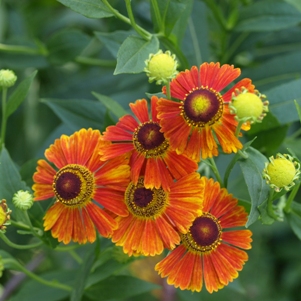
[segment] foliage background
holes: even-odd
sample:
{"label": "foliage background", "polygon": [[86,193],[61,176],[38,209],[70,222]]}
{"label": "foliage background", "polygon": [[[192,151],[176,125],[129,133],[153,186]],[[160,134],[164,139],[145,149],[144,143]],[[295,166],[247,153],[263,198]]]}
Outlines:
{"label": "foliage background", "polygon": [[[10,200],[15,188],[31,187],[37,159],[42,157],[45,149],[62,134],[70,134],[83,127],[104,130],[106,126],[115,123],[121,115],[128,111],[128,103],[147,97],[146,93],[160,93],[160,87],[148,83],[146,76],[142,71],[149,53],[156,52],[159,48],[172,50],[180,60],[180,70],[209,61],[232,64],[242,69],[242,77],[250,77],[259,91],[266,95],[270,103],[270,113],[262,124],[254,126],[245,137],[245,141],[258,137],[251,145],[266,157],[290,150],[301,159],[300,121],[293,100],[301,105],[301,2],[297,0],[207,0],[131,1],[136,23],[153,35],[149,42],[136,33],[133,27],[112,16],[107,10],[92,9],[106,5],[100,0],[75,1],[71,0],[7,0],[0,3],[0,69],[13,69],[18,77],[17,85],[25,80],[23,96],[27,95],[24,101],[8,119],[5,151],[1,152],[0,179],[0,197]],[[249,259],[238,279],[219,292],[211,295],[204,291],[198,294],[169,288],[153,271],[154,263],[150,260],[135,260],[124,257],[105,240],[100,240],[100,249],[98,244],[89,245],[67,251],[53,251],[54,241],[45,236],[45,246],[39,250],[27,251],[12,249],[1,242],[0,248],[46,279],[56,278],[60,282],[72,285],[71,300],[166,300],[192,301],[207,300],[233,300],[294,301],[301,300],[300,284],[301,278],[301,210],[297,210],[282,222],[263,225],[259,220],[249,226],[253,234],[253,248],[248,252]],[[12,279],[14,284],[9,298],[0,300],[41,300],[70,300],[69,292],[45,286],[28,278],[17,281],[18,273],[6,270],[1,280],[2,286],[7,288]],[[242,200],[250,200],[248,190],[238,165],[230,176],[229,191]],[[30,211],[30,216],[36,226],[41,226],[43,212],[49,204],[42,204],[38,208],[34,206]],[[26,244],[31,240],[31,236],[18,233],[11,226],[6,235],[19,244]],[[109,4],[127,17],[125,1],[113,0]],[[219,156],[217,162],[220,172],[224,172],[232,156]],[[162,24],[155,17],[154,2],[160,7]],[[131,276],[147,279],[151,283],[145,282]],[[300,194],[294,200],[300,203]],[[20,270],[14,264],[11,270]],[[9,89],[10,97],[15,89]]]}

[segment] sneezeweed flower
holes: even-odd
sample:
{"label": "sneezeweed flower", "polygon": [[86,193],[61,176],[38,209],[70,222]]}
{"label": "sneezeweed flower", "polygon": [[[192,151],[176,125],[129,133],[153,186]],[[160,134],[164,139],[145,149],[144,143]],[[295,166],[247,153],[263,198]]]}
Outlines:
{"label": "sneezeweed flower", "polygon": [[118,246],[122,246],[124,252],[130,256],[132,255],[136,256],[140,255],[151,256],[161,254],[165,248],[172,249],[180,242],[180,233],[186,233],[197,215],[201,213],[202,207],[202,202],[203,184],[198,173],[194,172],[181,178],[170,186],[170,191],[166,191],[162,187],[149,189],[144,186],[143,177],[140,177],[137,184],[131,182],[127,188],[125,194],[125,203],[129,211],[129,215],[125,217],[117,217],[118,225],[118,229],[113,232],[112,241]]}
{"label": "sneezeweed flower", "polygon": [[[199,70],[195,65],[189,70],[181,72],[171,81],[170,86],[171,96],[180,100],[180,102],[165,99],[161,98],[158,104],[158,116],[162,130],[169,141],[172,148],[176,150],[178,154],[185,153],[194,160],[199,161],[201,156],[204,159],[218,155],[218,146],[216,138],[224,153],[229,153],[236,152],[243,147],[235,134],[237,122],[229,110],[229,103],[234,91],[243,87],[249,90],[254,88],[250,79],[244,79],[236,84],[223,95],[220,92],[240,75],[240,69],[226,64],[221,66],[219,63],[203,63]],[[166,95],[166,87],[163,87],[163,91]],[[245,131],[249,128],[242,127]]]}
{"label": "sneezeweed flower", "polygon": [[287,191],[291,189],[295,185],[295,181],[299,179],[300,175],[300,164],[291,156],[287,154],[282,154],[278,153],[275,159],[272,155],[269,159],[271,161],[265,163],[265,167],[263,171],[263,177],[266,181],[268,185],[277,192],[281,191],[283,188]]}
{"label": "sneezeweed flower", "polygon": [[10,224],[10,213],[13,211],[9,210],[9,209],[6,203],[6,200],[4,199],[3,198],[0,202],[0,231],[3,233],[5,233],[6,226]]}
{"label": "sneezeweed flower", "polygon": [[31,208],[33,204],[33,197],[31,193],[27,191],[20,190],[15,193],[12,199],[12,201],[15,207],[22,210],[27,210]]}
{"label": "sneezeweed flower", "polygon": [[108,211],[117,215],[126,216],[128,212],[123,200],[124,192],[129,182],[129,172],[128,159],[124,156],[107,161],[101,161],[98,148],[108,143],[101,140],[101,133],[97,130],[87,129],[82,129],[70,136],[63,135],[58,139],[45,152],[45,156],[49,162],[53,163],[56,168],[54,168],[45,160],[38,160],[37,172],[33,175],[34,183],[33,188],[36,201],[44,200],[55,197],[56,201],[46,213],[44,220],[44,225],[45,231],[51,230],[52,236],[63,242],[64,244],[68,244],[71,240],[82,244],[95,241],[96,235],[95,226],[102,236],[107,237],[112,234],[113,230],[117,228],[117,223]]}
{"label": "sneezeweed flower", "polygon": [[165,190],[173,183],[173,179],[177,179],[182,176],[197,170],[197,164],[192,160],[183,155],[179,155],[174,151],[170,149],[169,143],[162,132],[157,115],[157,106],[158,98],[154,95],[151,99],[151,118],[149,117],[147,101],[144,99],[138,100],[134,103],[130,103],[130,107],[136,118],[130,115],[123,116],[116,125],[107,127],[106,131],[103,135],[103,139],[112,142],[112,144],[101,149],[101,156],[102,160],[113,158],[121,154],[130,153],[131,178],[135,185],[137,184],[139,176],[144,175],[144,184],[146,188],[155,188],[159,189],[162,186]]}
{"label": "sneezeweed flower", "polygon": [[234,114],[237,120],[241,120],[245,122],[251,123],[257,123],[261,122],[264,117],[266,116],[266,112],[268,112],[268,107],[269,103],[266,99],[265,95],[261,94],[255,89],[253,93],[244,88],[240,90],[236,90],[233,94],[232,100],[230,104],[230,110],[232,114]]}
{"label": "sneezeweed flower", "polygon": [[161,49],[155,54],[150,54],[148,60],[145,61],[146,66],[144,70],[149,78],[149,82],[157,81],[156,82],[156,84],[161,85],[161,84],[165,84],[170,80],[175,77],[178,72],[177,70],[178,64],[175,55],[168,51],[167,50],[164,54]]}
{"label": "sneezeweed flower", "polygon": [[202,176],[201,180],[204,182],[204,194],[203,213],[196,218],[187,234],[181,234],[181,244],[154,267],[162,277],[167,277],[167,283],[183,290],[201,291],[204,283],[208,292],[217,291],[225,286],[234,279],[238,277],[238,271],[242,270],[244,264],[248,257],[247,253],[243,249],[251,249],[251,230],[234,228],[244,226],[247,220],[247,214],[242,206],[237,206],[237,200],[225,189],[221,189],[219,184]]}
{"label": "sneezeweed flower", "polygon": [[9,70],[1,69],[0,72],[0,86],[4,88],[8,88],[14,85],[17,79],[17,77],[14,73],[13,71]]}

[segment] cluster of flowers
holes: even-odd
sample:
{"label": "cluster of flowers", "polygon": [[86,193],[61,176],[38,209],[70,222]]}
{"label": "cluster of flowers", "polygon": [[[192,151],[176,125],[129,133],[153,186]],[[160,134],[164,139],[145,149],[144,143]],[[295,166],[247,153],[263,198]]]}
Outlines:
{"label": "cluster of flowers", "polygon": [[[47,211],[44,218],[44,228],[51,231],[53,237],[66,244],[72,241],[82,244],[96,241],[96,230],[103,236],[109,238],[129,256],[152,256],[160,254],[166,249],[170,250],[169,254],[155,266],[155,270],[171,284],[182,289],[201,291],[204,284],[210,293],[223,287],[237,277],[248,257],[244,250],[251,248],[251,231],[244,228],[248,216],[245,210],[231,194],[217,182],[200,175],[197,171],[199,160],[218,156],[219,147],[227,154],[239,151],[242,147],[238,126],[237,113],[245,114],[243,102],[253,97],[258,106],[253,105],[258,110],[250,115],[262,118],[265,105],[250,79],[243,79],[222,94],[222,90],[232,83],[240,74],[240,69],[217,63],[203,63],[199,68],[195,66],[175,76],[168,87],[164,86],[162,91],[167,95],[170,87],[170,99],[153,96],[148,104],[147,100],[142,99],[130,104],[131,114],[123,116],[116,125],[110,126],[101,134],[98,130],[82,129],[69,136],[63,135],[52,144],[45,152],[46,159],[39,160],[33,186],[35,202],[55,197],[55,202]],[[252,120],[244,118],[240,129],[249,130]]]}

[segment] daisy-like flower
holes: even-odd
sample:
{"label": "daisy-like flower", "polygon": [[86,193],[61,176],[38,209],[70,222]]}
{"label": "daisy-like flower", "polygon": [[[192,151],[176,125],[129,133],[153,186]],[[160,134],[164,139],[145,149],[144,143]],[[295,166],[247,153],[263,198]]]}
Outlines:
{"label": "daisy-like flower", "polygon": [[[54,197],[56,200],[47,212],[44,218],[44,225],[45,231],[51,230],[52,236],[66,244],[72,241],[80,243],[93,242],[96,238],[96,228],[102,236],[107,237],[112,234],[113,230],[117,228],[117,223],[113,217],[106,211],[107,210],[117,215],[126,216],[128,212],[123,200],[124,192],[129,182],[129,169],[128,160],[125,156],[121,156],[108,161],[101,161],[98,149],[102,145],[109,143],[102,141],[100,132],[97,130],[87,129],[82,129],[70,136],[63,135],[58,139],[45,152],[45,156],[49,162],[53,163],[55,169],[45,160],[38,160],[37,172],[32,176],[35,183],[33,186],[35,201],[45,200]],[[102,207],[106,208],[104,211]]]}
{"label": "daisy-like flower", "polygon": [[[180,103],[176,101],[168,100],[161,98],[158,104],[158,116],[162,130],[169,141],[172,148],[176,150],[178,154],[185,153],[194,160],[199,161],[201,156],[204,159],[218,155],[218,146],[216,138],[224,153],[229,153],[236,152],[243,147],[235,134],[237,122],[229,110],[229,103],[231,100],[233,92],[244,88],[252,92],[254,89],[250,79],[244,79],[236,84],[223,95],[220,92],[240,75],[240,69],[229,65],[221,65],[218,63],[203,63],[199,70],[195,65],[189,70],[180,72],[170,83],[170,88],[171,96],[180,100]],[[163,87],[163,92],[166,93],[166,87]],[[243,126],[244,130],[250,129]]]}
{"label": "daisy-like flower", "polygon": [[10,215],[12,211],[8,208],[5,198],[0,201],[0,232],[5,233],[6,226],[10,224]]}
{"label": "daisy-like flower", "polygon": [[203,184],[198,173],[194,172],[184,176],[170,186],[170,191],[166,191],[162,187],[150,189],[145,187],[143,177],[140,177],[136,186],[132,181],[128,186],[125,193],[125,203],[129,211],[129,215],[125,217],[117,217],[118,225],[118,229],[113,232],[112,241],[118,246],[122,246],[125,253],[130,255],[137,255],[154,256],[162,253],[164,248],[173,249],[175,245],[180,243],[180,233],[186,233],[194,220],[202,211],[202,198]]}
{"label": "daisy-like flower", "polygon": [[139,176],[144,175],[144,184],[146,188],[158,188],[168,189],[174,179],[177,179],[189,173],[196,171],[197,165],[195,162],[184,155],[178,155],[175,151],[171,150],[169,143],[162,132],[157,115],[157,106],[158,98],[154,95],[151,99],[151,119],[149,116],[147,101],[143,99],[129,105],[136,118],[130,115],[123,116],[116,125],[107,127],[106,131],[103,135],[103,139],[107,141],[112,141],[111,145],[101,149],[101,159],[106,160],[127,153],[131,153],[130,161],[131,171],[131,180],[137,185]]}
{"label": "daisy-like flower", "polygon": [[237,205],[237,200],[229,194],[226,189],[221,189],[219,184],[202,176],[201,180],[204,182],[204,194],[203,213],[196,218],[187,234],[181,234],[181,244],[154,267],[162,277],[167,277],[167,283],[184,290],[185,289],[201,292],[204,281],[207,290],[211,293],[222,288],[234,279],[238,277],[238,271],[242,270],[243,265],[248,258],[247,253],[241,249],[251,249],[251,231],[246,229],[230,229],[236,227],[244,226],[247,220],[247,214],[244,208]]}

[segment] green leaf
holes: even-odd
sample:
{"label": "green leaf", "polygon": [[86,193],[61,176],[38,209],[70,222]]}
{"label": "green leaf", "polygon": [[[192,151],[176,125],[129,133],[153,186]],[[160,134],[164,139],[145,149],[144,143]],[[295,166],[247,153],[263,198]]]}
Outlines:
{"label": "green leaf", "polygon": [[133,34],[133,31],[123,31],[119,30],[121,31],[109,32],[111,33],[103,32],[94,32],[95,36],[99,39],[110,52],[116,59],[118,52],[118,51],[120,47],[125,40],[129,35]]}
{"label": "green leaf", "polygon": [[19,267],[20,267],[20,263],[10,254],[7,252],[3,250],[0,250],[0,255],[4,263],[4,267],[7,269],[11,270],[22,271]]}
{"label": "green leaf", "polygon": [[64,5],[70,8],[76,12],[81,14],[89,18],[104,18],[113,16],[113,13],[103,4],[101,0],[56,0],[58,1]]}
{"label": "green leaf", "polygon": [[294,103],[301,104],[301,79],[299,79],[294,81],[278,86],[266,92],[267,97],[270,102],[269,109],[273,115],[277,118],[280,124],[285,124],[297,121],[299,121],[299,116]]}
{"label": "green leaf", "polygon": [[301,204],[296,202],[292,202],[291,207],[291,211],[288,213],[286,213],[286,216],[289,223],[293,231],[300,240],[301,240]]}
{"label": "green leaf", "polygon": [[9,208],[14,208],[12,215],[16,220],[23,220],[23,212],[19,209],[15,208],[12,203],[12,198],[15,193],[20,190],[30,190],[22,180],[21,181],[21,177],[14,163],[11,159],[7,151],[3,146],[0,156],[0,184],[1,198],[6,199]]}
{"label": "green leaf", "polygon": [[21,104],[25,98],[28,92],[34,78],[38,71],[34,71],[32,74],[21,82],[14,91],[8,100],[7,104],[7,108],[6,117],[8,118],[12,113],[16,111],[16,110]]}
{"label": "green leaf", "polygon": [[249,158],[240,160],[239,163],[245,181],[247,186],[251,201],[251,209],[248,220],[246,226],[248,227],[258,219],[259,215],[258,206],[267,199],[269,191],[269,186],[265,182],[262,177],[262,172],[267,161],[266,157],[262,155],[259,151],[251,147],[250,147],[245,151],[248,155]]}
{"label": "green leaf", "polygon": [[98,283],[87,289],[86,294],[89,299],[99,301],[99,295],[102,299],[107,301],[112,300],[123,300],[127,298],[131,297],[159,288],[159,286],[155,284],[149,283],[134,277],[128,276],[112,276]]}
{"label": "green leaf", "polygon": [[148,41],[136,36],[129,36],[123,43],[119,49],[117,56],[117,64],[116,68],[114,72],[115,75],[122,73],[138,73],[142,72],[145,66],[145,60],[148,60],[149,54],[158,52],[159,47],[159,43],[158,39],[154,36]]}
{"label": "green leaf", "polygon": [[280,0],[266,0],[256,2],[249,6],[245,7],[240,11],[238,23],[235,27],[235,31],[267,31],[278,30],[294,26],[301,22],[301,13],[294,7],[288,3]]}
{"label": "green leaf", "polygon": [[79,270],[77,274],[71,295],[70,301],[78,301],[82,300],[82,298],[87,280],[94,262],[96,258],[96,248],[98,251],[99,247],[99,243],[97,242],[90,246],[89,245],[89,250],[87,251]]}
{"label": "green leaf", "polygon": [[85,34],[80,31],[76,30],[63,30],[51,36],[47,43],[47,47],[49,51],[49,59],[52,64],[63,64],[67,62],[72,61],[75,57],[79,55],[88,44],[90,42],[90,38]]}
{"label": "green leaf", "polygon": [[120,107],[120,104],[111,98],[107,96],[94,92],[92,92],[92,94],[114,115],[118,118],[119,118],[127,114],[127,113],[121,105]]}
{"label": "green leaf", "polygon": [[54,99],[42,99],[41,101],[51,108],[56,115],[71,129],[75,131],[81,128],[87,128],[91,127],[95,129],[103,130],[103,126],[102,117],[105,113],[105,109],[101,103],[96,101],[81,99],[66,100]]}

